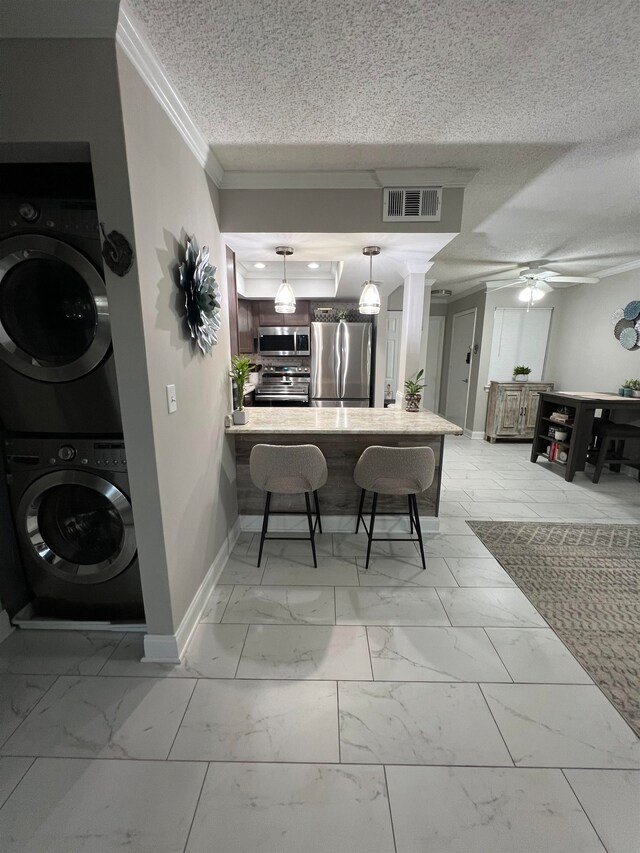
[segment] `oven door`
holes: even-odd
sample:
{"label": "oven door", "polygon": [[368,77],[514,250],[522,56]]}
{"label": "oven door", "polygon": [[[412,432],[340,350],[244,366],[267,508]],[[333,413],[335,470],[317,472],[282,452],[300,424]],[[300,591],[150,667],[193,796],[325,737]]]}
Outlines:
{"label": "oven door", "polygon": [[53,383],[74,380],[90,372],[101,362],[109,348],[111,340],[108,305],[105,284],[100,274],[85,256],[67,244],[53,238],[40,235],[21,235],[0,242],[0,359],[18,372],[33,379]]}

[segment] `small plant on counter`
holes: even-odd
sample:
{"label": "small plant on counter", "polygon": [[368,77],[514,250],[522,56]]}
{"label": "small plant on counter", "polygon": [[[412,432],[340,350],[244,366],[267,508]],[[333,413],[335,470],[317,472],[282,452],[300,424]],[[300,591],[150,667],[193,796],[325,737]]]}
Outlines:
{"label": "small plant on counter", "polygon": [[245,424],[247,421],[247,415],[243,403],[246,386],[249,378],[249,374],[254,370],[254,365],[248,357],[243,355],[239,355],[232,358],[231,367],[229,374],[230,378],[235,382],[237,388],[238,398],[238,408],[233,413],[233,420],[235,424]]}
{"label": "small plant on counter", "polygon": [[516,381],[527,381],[528,376],[532,372],[530,367],[523,365],[516,365],[513,369],[513,379]]}
{"label": "small plant on counter", "polygon": [[419,411],[419,406],[421,399],[421,392],[426,385],[420,381],[423,378],[424,370],[420,369],[415,376],[415,379],[408,379],[404,382],[406,406],[406,411],[414,412]]}
{"label": "small plant on counter", "polygon": [[629,396],[640,397],[640,379],[629,379],[624,382],[623,388],[625,392],[624,396]]}

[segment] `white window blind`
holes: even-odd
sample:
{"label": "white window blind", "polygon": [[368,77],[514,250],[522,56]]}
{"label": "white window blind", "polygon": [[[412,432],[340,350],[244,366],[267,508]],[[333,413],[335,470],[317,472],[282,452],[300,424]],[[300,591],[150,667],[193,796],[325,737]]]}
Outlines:
{"label": "white window blind", "polygon": [[528,365],[532,371],[528,379],[532,381],[541,380],[542,376],[553,309],[533,308],[528,312],[524,309],[496,308],[495,312],[488,380],[507,381],[511,380],[514,365]]}

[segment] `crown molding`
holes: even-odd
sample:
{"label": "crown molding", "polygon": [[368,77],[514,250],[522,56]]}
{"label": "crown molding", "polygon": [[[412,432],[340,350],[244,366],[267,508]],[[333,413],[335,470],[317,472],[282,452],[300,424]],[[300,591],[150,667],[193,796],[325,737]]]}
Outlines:
{"label": "crown molding", "polygon": [[120,10],[115,39],[143,79],[198,161],[217,186],[222,186],[224,174],[222,167],[214,155],[208,142],[191,116],[180,96],[167,76],[146,39],[142,34],[130,12],[123,3]]}
{"label": "crown molding", "polygon": [[2,0],[0,7],[0,17],[2,37],[27,39],[40,38],[114,38],[118,18],[118,0],[100,0],[100,2],[87,2],[87,0],[27,0]]}
{"label": "crown molding", "polygon": [[594,272],[593,275],[601,279],[604,278],[636,269],[640,268],[640,259],[636,259],[601,271]]}
{"label": "crown molding", "polygon": [[380,189],[386,186],[418,186],[465,187],[478,171],[476,170],[449,168],[427,168],[421,169],[369,170],[299,171],[226,171],[220,188],[226,189],[249,189],[253,190],[270,189]]}

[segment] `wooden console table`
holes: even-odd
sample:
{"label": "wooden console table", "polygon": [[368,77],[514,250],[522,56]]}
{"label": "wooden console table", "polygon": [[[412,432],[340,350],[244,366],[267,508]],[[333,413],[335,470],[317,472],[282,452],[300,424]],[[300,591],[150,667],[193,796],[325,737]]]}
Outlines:
{"label": "wooden console table", "polygon": [[[531,455],[531,462],[535,463],[539,455],[544,455],[553,439],[548,437],[549,426],[568,431],[567,441],[561,443],[567,452],[567,463],[555,462],[563,467],[565,480],[572,481],[576,472],[585,470],[588,446],[591,440],[593,423],[596,411],[602,409],[604,418],[609,419],[612,412],[625,412],[627,422],[640,418],[640,398],[621,397],[614,394],[591,392],[550,392],[541,394]],[[573,410],[573,424],[565,425],[550,420],[551,413],[561,407],[566,407]]]}

